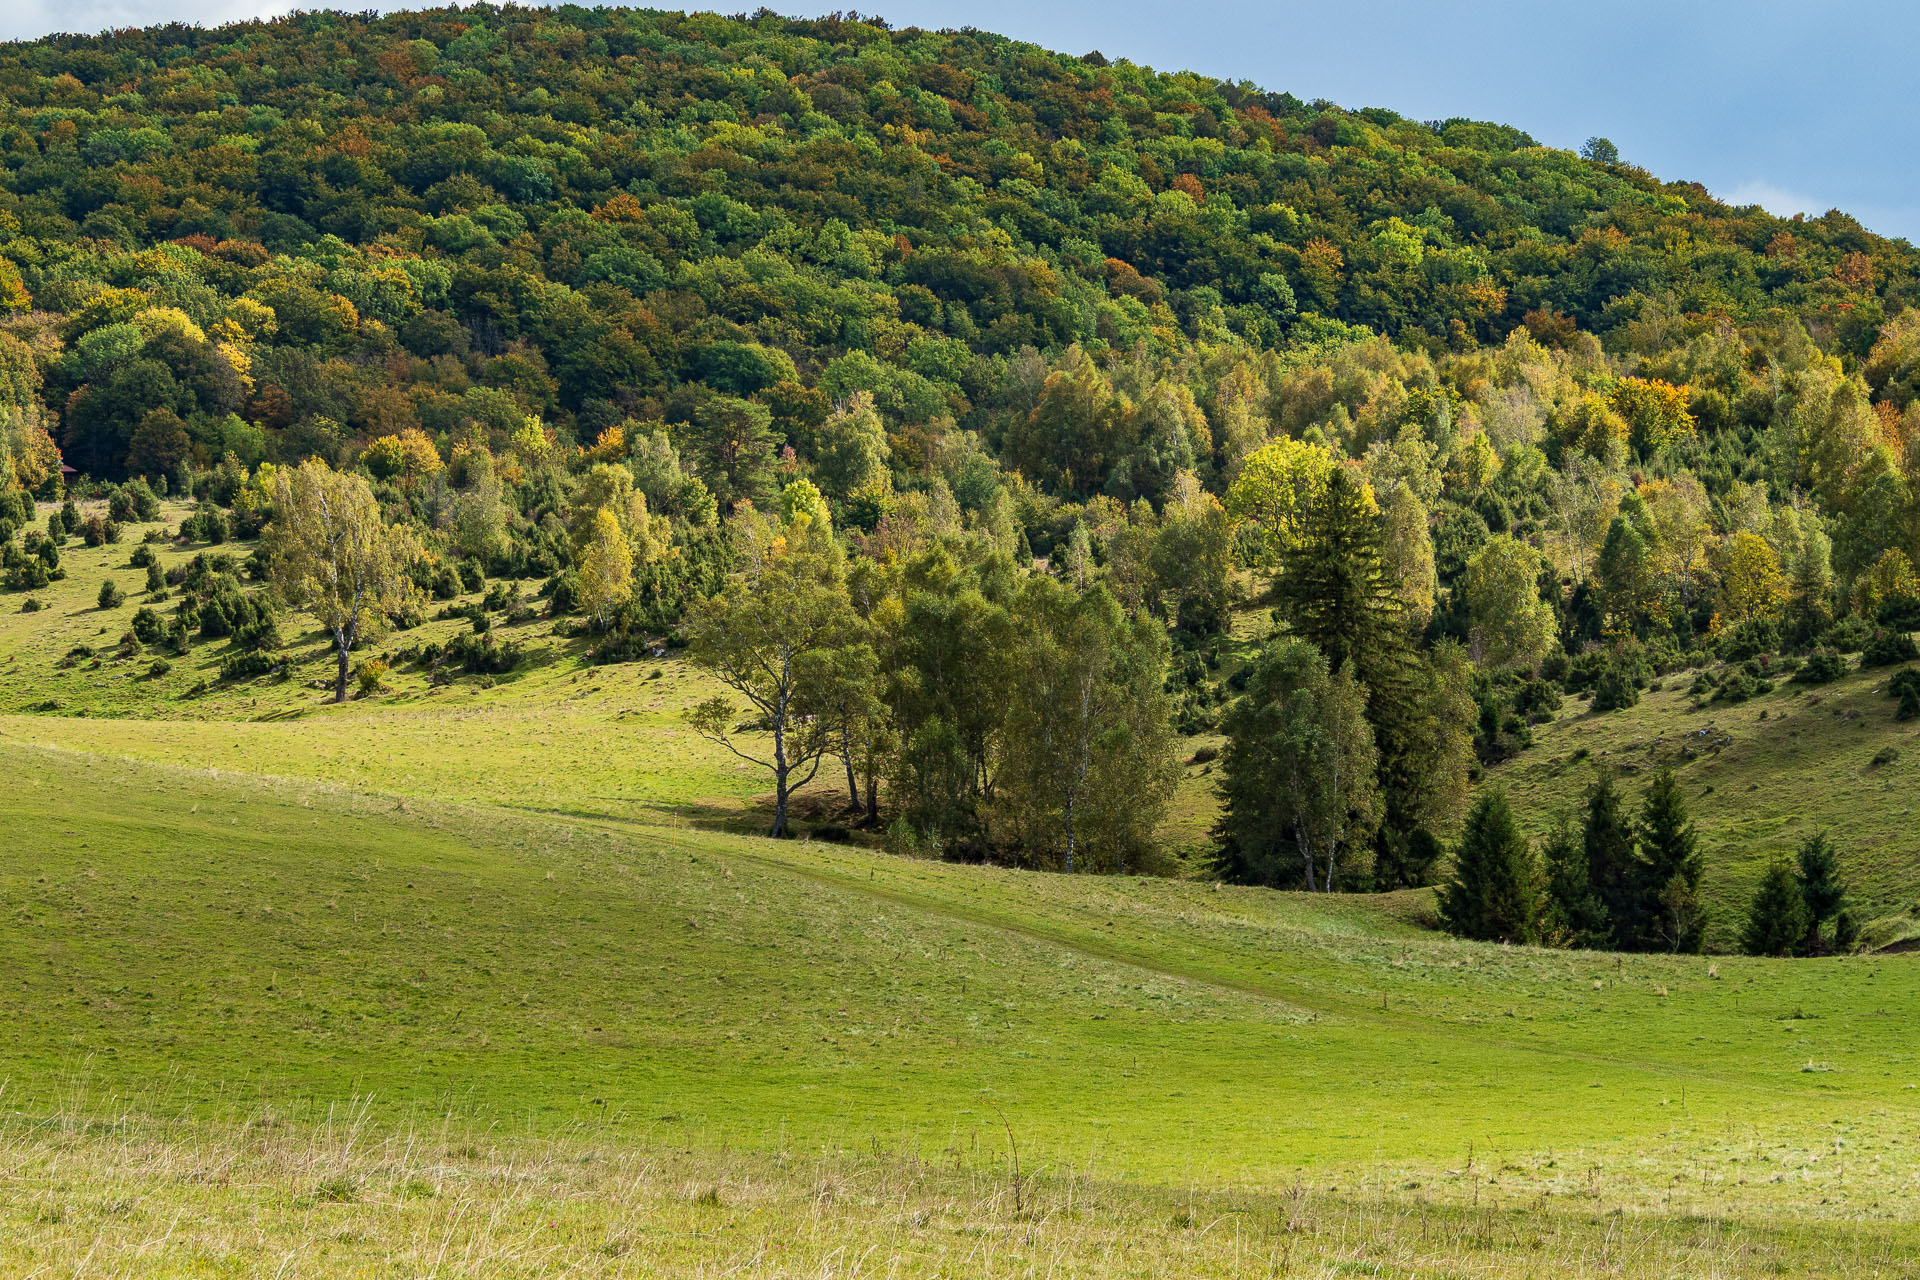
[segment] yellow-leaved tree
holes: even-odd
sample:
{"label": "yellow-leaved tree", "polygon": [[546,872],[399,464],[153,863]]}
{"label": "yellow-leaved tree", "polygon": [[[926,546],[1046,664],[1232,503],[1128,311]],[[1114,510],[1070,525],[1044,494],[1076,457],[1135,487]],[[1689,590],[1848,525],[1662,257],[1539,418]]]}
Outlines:
{"label": "yellow-leaved tree", "polygon": [[1772,547],[1756,533],[1743,532],[1733,535],[1728,544],[1721,584],[1721,613],[1724,620],[1733,623],[1777,616],[1787,598],[1787,586],[1779,557]]}
{"label": "yellow-leaved tree", "polygon": [[1335,465],[1331,453],[1323,446],[1293,439],[1277,439],[1248,456],[1227,497],[1226,508],[1232,519],[1250,521],[1262,534],[1264,561],[1274,564],[1297,542],[1308,509],[1324,489]]}
{"label": "yellow-leaved tree", "polygon": [[336,472],[320,459],[310,459],[296,469],[281,469],[274,474],[273,519],[266,531],[271,583],[285,601],[309,611],[333,638],[337,659],[335,702],[346,701],[350,651],[356,643],[379,635],[388,626],[388,615],[408,603],[415,591],[405,569],[418,550],[406,528],[387,524],[366,480],[356,474]]}
{"label": "yellow-leaved tree", "polygon": [[579,556],[577,573],[580,603],[599,626],[608,626],[616,611],[631,598],[634,556],[620,522],[609,508],[601,507],[591,518],[591,531]]}

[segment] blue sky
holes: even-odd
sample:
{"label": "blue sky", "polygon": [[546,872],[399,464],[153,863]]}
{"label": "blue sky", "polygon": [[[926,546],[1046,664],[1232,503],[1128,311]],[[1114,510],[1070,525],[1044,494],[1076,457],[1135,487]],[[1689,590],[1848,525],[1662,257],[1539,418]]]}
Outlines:
{"label": "blue sky", "polygon": [[[898,25],[977,26],[1077,54],[1093,49],[1165,70],[1188,69],[1354,107],[1380,105],[1419,119],[1465,116],[1515,125],[1550,145],[1576,147],[1592,134],[1612,138],[1625,158],[1667,178],[1698,180],[1720,197],[1785,213],[1843,208],[1881,233],[1920,240],[1920,113],[1912,106],[1910,52],[1920,34],[1920,5],[1879,0],[1740,0],[1618,0],[1607,6],[1551,0],[1339,0],[1311,5],[1230,0],[1189,1],[871,0],[864,8]],[[286,12],[288,0],[3,0],[0,39],[179,19],[211,25],[243,16]],[[361,10],[367,0],[336,0],[342,8]]]}

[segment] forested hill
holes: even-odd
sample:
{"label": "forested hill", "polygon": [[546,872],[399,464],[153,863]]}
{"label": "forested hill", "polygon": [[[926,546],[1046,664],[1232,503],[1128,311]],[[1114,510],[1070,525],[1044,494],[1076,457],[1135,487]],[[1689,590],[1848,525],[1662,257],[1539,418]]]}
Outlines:
{"label": "forested hill", "polygon": [[[523,652],[488,629],[535,625],[517,581],[538,580],[546,628],[603,662],[635,660],[673,642],[767,714],[799,717],[804,751],[840,757],[848,806],[914,845],[1075,869],[1148,867],[1182,756],[1219,749],[1219,868],[1244,879],[1321,888],[1424,883],[1463,818],[1478,769],[1512,758],[1572,694],[1606,714],[1683,669],[1694,709],[1770,695],[1787,671],[1803,686],[1920,658],[1920,333],[1915,252],[1838,214],[1787,221],[1625,165],[1602,138],[1573,155],[1496,124],[1415,121],[966,33],[892,31],[872,21],[476,7],[371,17],[318,13],[206,31],[180,26],[6,46],[0,62],[0,569],[15,594],[57,581],[63,540],[161,520],[156,491],[200,504],[154,542],[279,539],[250,562],[287,603],[312,599],[293,531],[305,512],[346,509],[393,530],[367,552],[391,587],[368,626],[417,624],[422,593],[473,619],[474,635],[362,660],[359,687],[377,697],[389,657],[433,680],[509,674]],[[165,570],[148,552],[148,603],[114,661],[202,636],[237,646],[222,681],[287,672],[274,604],[214,553]],[[1621,946],[1695,901],[1700,865],[1676,834],[1666,870],[1624,898],[1616,867],[1592,872]],[[745,636],[819,624],[781,639],[802,688],[754,689]],[[696,709],[699,731],[729,746],[738,707],[719,698]],[[334,628],[336,698],[364,635]],[[802,763],[775,764],[776,830]],[[1920,717],[1920,676],[1903,698],[1875,712]],[[1285,770],[1353,788],[1288,791]],[[1270,755],[1288,742],[1341,756]]]}
{"label": "forested hill", "polygon": [[[1519,324],[1556,345],[1577,325],[1619,346],[1654,350],[1723,318],[1744,326],[1798,315],[1821,345],[1858,361],[1915,286],[1915,253],[1836,212],[1809,222],[1721,204],[1700,187],[1542,147],[1518,129],[1463,120],[1425,123],[1087,56],[1064,56],[980,32],[892,31],[874,22],[478,6],[364,18],[329,12],[207,30],[178,26],[8,45],[1,54],[0,306],[60,315],[51,327],[10,326],[43,355],[45,400],[68,461],[93,474],[122,475],[139,418],[161,403],[179,412],[201,457],[324,452],[422,421],[432,431],[510,413],[495,392],[586,444],[621,420],[689,420],[706,392],[762,398],[776,384],[873,392],[897,433],[942,420],[988,430],[1027,393],[1023,348],[1186,356],[1343,338],[1355,324],[1436,353],[1501,340]],[[125,386],[122,323],[149,306],[178,308],[205,338]],[[1104,441],[1083,458],[1064,442],[1026,449],[1025,472],[1087,493],[1106,486],[1126,442]],[[1211,422],[1214,463],[1226,462],[1213,376],[1183,375]],[[810,416],[799,391],[770,403],[777,419]]]}

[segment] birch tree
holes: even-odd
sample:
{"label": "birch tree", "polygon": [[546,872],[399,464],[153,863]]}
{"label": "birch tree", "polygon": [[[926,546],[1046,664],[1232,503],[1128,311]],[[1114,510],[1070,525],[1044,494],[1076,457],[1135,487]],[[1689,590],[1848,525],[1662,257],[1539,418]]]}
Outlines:
{"label": "birch tree", "polygon": [[[765,750],[743,749],[733,728],[738,707],[724,695],[705,700],[688,712],[687,722],[698,734],[773,774],[776,807],[769,835],[785,834],[791,795],[811,782],[837,740],[823,698],[833,687],[837,652],[845,645],[852,608],[845,584],[842,558],[829,533],[808,534],[806,528],[790,526],[781,535],[765,540],[748,527],[737,531],[758,551],[723,591],[695,608],[688,625],[690,659],[745,699],[769,737]],[[739,521],[761,521],[748,506]]]}
{"label": "birch tree", "polygon": [[415,590],[404,571],[416,548],[405,530],[387,525],[366,480],[356,474],[335,472],[321,459],[310,459],[296,469],[281,469],[275,474],[274,517],[267,530],[270,578],[281,598],[312,613],[333,639],[337,660],[335,702],[346,701],[350,652],[356,643],[379,635],[388,624],[387,615],[407,603]]}

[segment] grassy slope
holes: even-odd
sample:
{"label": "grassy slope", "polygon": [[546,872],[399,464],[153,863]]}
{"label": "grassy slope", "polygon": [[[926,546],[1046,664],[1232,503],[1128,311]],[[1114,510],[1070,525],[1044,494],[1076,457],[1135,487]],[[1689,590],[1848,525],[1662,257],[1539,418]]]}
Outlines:
{"label": "grassy slope", "polygon": [[[1920,965],[1900,957],[1807,965],[1585,956],[1476,948],[1418,934],[1356,901],[1322,902],[1178,882],[1079,879],[915,862],[831,846],[414,804],[7,745],[0,764],[15,781],[0,809],[14,852],[0,869],[5,918],[0,1056],[14,1092],[46,1098],[77,1072],[117,1092],[170,1076],[195,1103],[372,1095],[380,1104],[563,1121],[608,1113],[636,1129],[684,1124],[712,1142],[903,1146],[928,1155],[973,1143],[1002,1110],[1041,1159],[1090,1159],[1123,1176],[1261,1182],[1386,1170],[1436,1178],[1476,1149],[1496,1153],[1514,1184],[1573,1193],[1596,1168],[1620,1197],[1651,1200],[1682,1170],[1748,1180],[1753,1203],[1801,1204],[1813,1188],[1850,1214],[1910,1213],[1920,1202],[1902,1146],[1920,1120],[1920,1063],[1901,1012],[1920,998]],[[1820,1162],[1845,1138],[1851,1182]]]}
{"label": "grassy slope", "polygon": [[[1856,671],[1833,685],[1817,688],[1786,684],[1745,704],[1694,709],[1684,675],[1649,693],[1634,708],[1596,716],[1574,699],[1553,723],[1535,730],[1535,746],[1491,772],[1508,789],[1522,817],[1537,832],[1545,831],[1560,812],[1575,813],[1598,764],[1612,769],[1634,797],[1650,772],[1664,764],[1676,768],[1702,836],[1706,865],[1705,890],[1715,912],[1709,943],[1731,948],[1747,901],[1770,860],[1790,853],[1805,837],[1825,829],[1833,836],[1859,910],[1877,922],[1871,938],[1881,944],[1920,933],[1920,838],[1914,815],[1914,796],[1920,784],[1920,724],[1898,722],[1884,688],[1894,669]],[[1878,765],[1874,759],[1890,749],[1896,758]]]}

